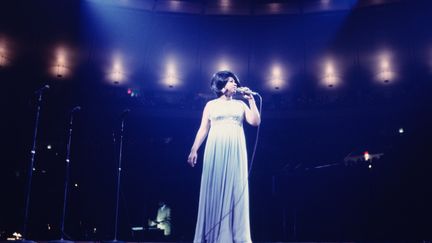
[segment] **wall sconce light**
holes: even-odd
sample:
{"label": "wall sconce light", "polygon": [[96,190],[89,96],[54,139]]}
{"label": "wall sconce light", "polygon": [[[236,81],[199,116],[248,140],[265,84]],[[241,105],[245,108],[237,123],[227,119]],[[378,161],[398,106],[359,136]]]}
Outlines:
{"label": "wall sconce light", "polygon": [[394,75],[394,74],[389,67],[389,65],[387,64],[382,66],[382,70],[379,73],[379,78],[382,82],[387,84],[388,83],[393,79]]}
{"label": "wall sconce light", "polygon": [[334,71],[334,69],[333,64],[329,63],[327,63],[325,71],[325,74],[322,80],[323,80],[323,82],[328,88],[332,88],[340,82],[340,78]]}
{"label": "wall sconce light", "polygon": [[107,78],[112,84],[117,85],[121,85],[125,83],[127,77],[126,76],[126,71],[127,71],[124,67],[124,62],[120,55],[118,55],[113,58],[113,60],[112,67],[108,70],[107,71],[108,76]]}
{"label": "wall sconce light", "polygon": [[5,62],[5,57],[2,52],[1,54],[0,52],[0,67],[3,67]]}
{"label": "wall sconce light", "polygon": [[335,87],[334,86],[337,82],[338,78],[332,73],[330,73],[325,75],[323,81],[324,79],[324,81],[327,86],[327,87],[331,88]]}
{"label": "wall sconce light", "polygon": [[391,71],[387,70],[383,71],[380,74],[381,80],[385,83],[389,83],[391,79],[390,80],[391,75]]}
{"label": "wall sconce light", "polygon": [[171,58],[167,61],[166,66],[165,73],[165,77],[163,77],[163,83],[169,87],[170,89],[181,84],[180,81],[177,70],[177,64],[175,60],[176,59]]}
{"label": "wall sconce light", "polygon": [[281,88],[284,84],[284,80],[280,77],[274,77],[270,79],[270,83],[272,87],[276,90],[282,89]]}
{"label": "wall sconce light", "polygon": [[230,62],[224,58],[222,59],[221,59],[217,65],[217,71],[228,70],[232,70],[232,65],[230,65]]}
{"label": "wall sconce light", "polygon": [[64,47],[59,47],[55,50],[54,59],[56,60],[53,60],[50,70],[51,75],[52,75],[59,79],[66,77],[70,74],[68,67],[71,64],[67,54],[68,54],[67,49]]}
{"label": "wall sconce light", "polygon": [[58,63],[56,66],[56,74],[57,78],[62,78],[64,76],[65,72],[65,68],[66,68],[64,64],[62,64]]}
{"label": "wall sconce light", "polygon": [[220,6],[222,11],[225,12],[231,11],[230,10],[232,4],[230,0],[220,0],[219,3]]}
{"label": "wall sconce light", "polygon": [[376,79],[380,82],[386,84],[390,83],[391,82],[395,80],[396,75],[391,65],[390,64],[390,59],[389,54],[382,54],[380,58],[378,69],[378,73],[376,75]]}
{"label": "wall sconce light", "polygon": [[124,74],[121,71],[117,70],[112,73],[112,78],[113,82],[115,85],[119,85],[121,81],[123,81]]}
{"label": "wall sconce light", "polygon": [[166,78],[166,84],[167,84],[169,88],[173,88],[177,83],[178,85],[178,78],[174,75],[175,74],[169,73]]}
{"label": "wall sconce light", "polygon": [[2,42],[0,42],[0,67],[4,67],[5,66],[7,61],[6,50],[6,44]]}
{"label": "wall sconce light", "polygon": [[[283,89],[286,85],[286,76],[283,72],[281,65],[277,64],[273,64],[271,67],[270,76],[267,86],[277,90]],[[285,69],[284,72],[286,72]]]}
{"label": "wall sconce light", "polygon": [[0,52],[0,68],[6,66],[8,59],[6,55],[7,54],[5,54],[2,52]]}

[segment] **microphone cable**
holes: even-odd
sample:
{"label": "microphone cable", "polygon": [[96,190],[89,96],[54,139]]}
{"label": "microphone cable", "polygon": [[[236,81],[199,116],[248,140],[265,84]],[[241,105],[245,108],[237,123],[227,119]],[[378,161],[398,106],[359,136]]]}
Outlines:
{"label": "microphone cable", "polygon": [[[251,158],[247,178],[243,185],[242,191],[239,197],[239,198],[234,204],[230,210],[230,211],[223,215],[222,218],[209,229],[205,235],[204,233],[204,239],[206,239],[210,232],[211,232],[219,225],[220,225],[223,220],[232,213],[234,209],[238,204],[240,202],[244,195],[245,190],[248,185],[249,178],[252,170],[254,159],[255,159],[256,151],[259,139],[260,125],[258,125],[256,135],[255,141]],[[259,97],[259,112],[261,118],[262,116],[262,100],[263,100],[260,94],[259,93],[255,94]]]}

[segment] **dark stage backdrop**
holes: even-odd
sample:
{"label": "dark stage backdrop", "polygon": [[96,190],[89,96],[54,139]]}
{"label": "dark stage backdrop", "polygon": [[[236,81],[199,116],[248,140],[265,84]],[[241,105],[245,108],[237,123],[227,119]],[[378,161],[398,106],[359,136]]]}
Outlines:
{"label": "dark stage backdrop", "polygon": [[[89,1],[62,0],[31,3],[24,1],[1,1],[0,6],[0,49],[3,59],[0,69],[1,95],[0,232],[1,240],[22,228],[25,189],[35,117],[36,99],[34,91],[46,83],[50,85],[43,98],[30,207],[29,238],[43,240],[59,238],[59,225],[61,212],[69,110],[79,104],[83,109],[76,113],[71,151],[71,188],[66,220],[66,232],[73,240],[99,240],[113,238],[116,176],[119,150],[120,117],[124,109],[131,109],[126,118],[120,203],[119,238],[132,241],[164,240],[160,233],[152,231],[132,232],[130,227],[146,225],[149,218],[155,217],[158,202],[163,199],[172,209],[173,234],[169,240],[191,241],[194,233],[202,166],[191,169],[186,162],[206,101],[213,97],[209,89],[209,78],[219,69],[218,62],[226,59],[230,69],[239,74],[242,83],[260,92],[264,100],[259,143],[250,177],[250,205],[252,238],[256,241],[291,241],[422,240],[431,238],[430,140],[432,136],[431,60],[432,36],[429,28],[432,6],[428,1],[385,1],[375,5],[368,1],[350,1],[347,8],[312,11],[308,1],[298,1],[294,13],[260,15],[256,12],[241,14],[177,13]],[[341,81],[332,88],[321,84],[323,64],[328,56],[332,57]],[[390,53],[393,78],[387,83],[376,78],[381,52]],[[68,63],[63,77],[51,72],[57,46],[65,46]],[[178,83],[170,88],[165,79],[166,58],[177,57]],[[123,61],[125,81],[115,85],[109,76],[117,52]],[[275,60],[281,64],[285,86],[277,87],[270,82],[272,65]],[[345,161],[345,157],[360,156],[365,152],[384,155],[372,161]],[[245,125],[249,156],[252,152],[257,129]],[[199,5],[201,1],[180,1]],[[133,97],[128,90],[138,93]]]}

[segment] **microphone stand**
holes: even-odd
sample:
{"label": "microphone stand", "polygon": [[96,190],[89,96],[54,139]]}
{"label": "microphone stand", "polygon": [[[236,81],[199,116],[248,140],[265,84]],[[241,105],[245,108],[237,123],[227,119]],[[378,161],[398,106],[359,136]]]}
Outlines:
{"label": "microphone stand", "polygon": [[49,89],[49,85],[44,85],[44,86],[35,92],[38,96],[37,103],[37,108],[36,113],[34,130],[32,147],[31,152],[30,165],[28,171],[28,180],[26,190],[25,209],[24,216],[23,229],[22,240],[21,242],[31,243],[35,243],[34,241],[30,240],[26,240],[27,236],[28,219],[29,213],[29,206],[31,190],[33,171],[36,152],[36,146],[37,136],[39,124],[40,114],[42,99],[43,92],[45,89]]}
{"label": "microphone stand", "polygon": [[64,228],[65,217],[67,201],[69,189],[70,167],[70,151],[72,135],[73,128],[73,124],[74,112],[78,111],[82,108],[79,106],[77,106],[71,110],[70,115],[69,130],[67,147],[66,154],[66,169],[64,185],[64,193],[63,208],[61,222],[60,227],[61,239],[59,240],[50,241],[50,243],[73,243],[73,241],[65,240],[64,239],[65,235]]}
{"label": "microphone stand", "polygon": [[124,241],[121,241],[117,240],[118,228],[118,219],[119,203],[120,185],[121,179],[122,159],[123,140],[124,132],[125,117],[128,114],[130,110],[129,109],[125,109],[122,114],[121,119],[120,141],[119,150],[118,172],[117,175],[117,184],[116,201],[115,222],[114,235],[114,239],[111,241],[104,241],[107,243],[109,242],[114,243],[121,243]]}

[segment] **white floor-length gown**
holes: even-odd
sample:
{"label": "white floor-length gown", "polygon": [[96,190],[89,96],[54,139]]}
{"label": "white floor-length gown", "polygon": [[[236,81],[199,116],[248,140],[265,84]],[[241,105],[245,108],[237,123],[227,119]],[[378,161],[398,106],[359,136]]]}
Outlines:
{"label": "white floor-length gown", "polygon": [[243,123],[246,104],[239,100],[224,100],[216,99],[208,103],[209,117],[211,126],[208,134],[204,152],[203,165],[199,202],[199,206],[194,243],[252,243],[250,234],[249,211],[248,170],[246,145],[243,127]]}

